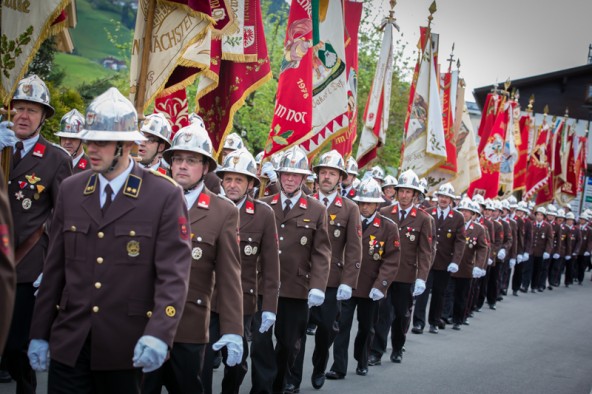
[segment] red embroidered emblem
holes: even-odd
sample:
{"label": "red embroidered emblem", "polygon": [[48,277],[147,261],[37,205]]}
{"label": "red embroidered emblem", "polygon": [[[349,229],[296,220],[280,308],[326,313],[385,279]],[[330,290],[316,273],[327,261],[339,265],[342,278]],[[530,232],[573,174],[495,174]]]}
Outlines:
{"label": "red embroidered emblem", "polygon": [[187,221],[188,220],[184,217],[179,217],[178,220],[180,234],[180,238],[183,240],[189,240],[189,236],[190,234],[188,230]]}

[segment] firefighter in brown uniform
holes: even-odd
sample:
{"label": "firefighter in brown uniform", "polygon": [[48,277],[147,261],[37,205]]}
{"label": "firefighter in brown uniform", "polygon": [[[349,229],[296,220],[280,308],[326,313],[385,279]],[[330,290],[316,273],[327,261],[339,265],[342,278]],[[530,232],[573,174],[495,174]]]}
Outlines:
{"label": "firefighter in brown uniform", "polygon": [[513,244],[512,231],[510,225],[506,220],[502,219],[503,209],[501,201],[495,199],[492,204],[491,216],[493,220],[496,233],[496,239],[498,248],[491,258],[495,261],[488,273],[487,298],[487,302],[491,310],[496,310],[496,303],[504,298],[501,295],[501,273],[508,259]]}
{"label": "firefighter in brown uniform", "polygon": [[[4,176],[0,171],[0,349],[4,349],[4,345],[9,331],[14,304],[14,300],[16,283],[16,274],[14,262],[14,256],[13,237],[11,232],[12,224],[12,218],[7,191],[7,186]],[[0,149],[4,149],[1,145]]]}
{"label": "firefighter in brown uniform", "polygon": [[17,386],[17,392],[34,393],[36,386],[36,376],[29,364],[26,353],[35,299],[34,281],[38,283],[43,267],[43,260],[47,250],[49,240],[47,227],[57,200],[59,186],[64,179],[72,174],[72,165],[70,159],[64,150],[47,141],[40,133],[45,120],[53,116],[54,110],[50,103],[49,91],[44,82],[35,75],[20,80],[11,102],[11,110],[16,112],[11,122],[1,122],[0,131],[3,139],[8,139],[4,145],[13,147],[8,177],[8,194],[13,221],[13,225],[9,230],[14,241],[17,282],[12,320],[8,338],[3,353],[2,363],[6,365]]}
{"label": "firefighter in brown uniform", "polygon": [[[216,175],[214,171],[212,171],[205,174],[204,179],[204,184],[212,193],[216,194],[220,194],[221,190],[221,182],[220,178]],[[201,117],[195,113],[192,113],[188,116],[190,124],[196,124],[201,128],[205,130],[205,125]]]}
{"label": "firefighter in brown uniform", "polygon": [[[430,213],[436,222],[437,236],[436,256],[428,278],[427,288],[431,288],[431,300],[428,320],[430,333],[438,334],[438,326],[443,326],[441,319],[445,292],[449,282],[450,274],[458,271],[458,267],[465,245],[463,216],[459,212],[452,210],[452,202],[455,197],[454,190],[451,184],[447,183],[440,186],[439,190],[434,193],[438,198],[438,205]],[[414,313],[424,317],[426,308],[429,292],[425,292],[417,299]]]}
{"label": "firefighter in brown uniform", "polygon": [[[409,170],[402,173],[397,181],[396,192],[397,202],[391,207],[382,208],[380,213],[394,222],[398,225],[401,249],[400,264],[394,280],[389,289],[390,297],[388,301],[394,308],[394,318],[390,324],[392,352],[390,358],[392,362],[401,363],[403,355],[403,347],[406,341],[406,334],[410,323],[413,304],[413,297],[420,296],[425,290],[432,259],[432,223],[429,214],[413,205],[425,191],[413,171]],[[373,354],[379,361],[382,354]],[[374,365],[378,365],[374,359]]]}
{"label": "firefighter in brown uniform", "polygon": [[203,389],[200,377],[206,347],[209,341],[208,331],[214,283],[219,290],[215,307],[219,317],[221,336],[212,346],[215,351],[225,347],[227,355],[226,364],[231,367],[241,362],[243,351],[243,309],[238,234],[238,209],[231,201],[208,190],[203,181],[206,173],[215,170],[217,165],[213,158],[212,145],[205,129],[194,123],[177,131],[170,148],[163,153],[164,159],[171,164],[172,177],[184,188],[186,205],[189,210],[189,226],[191,246],[191,270],[189,276],[189,286],[183,314],[175,336],[169,359],[157,370],[145,375],[142,393],[160,393],[163,385],[171,393],[202,393]]}
{"label": "firefighter in brown uniform", "polygon": [[[282,156],[278,170],[281,192],[262,200],[272,206],[275,214],[278,231],[280,255],[280,292],[275,330],[276,342],[275,354],[277,371],[273,384],[273,392],[283,392],[289,367],[293,364],[299,350],[298,347],[300,339],[305,333],[308,316],[308,309],[323,304],[325,297],[325,291],[329,277],[331,256],[331,246],[328,233],[328,218],[325,206],[317,200],[303,193],[301,187],[305,177],[310,174],[307,156],[302,148],[295,146],[287,150]],[[274,357],[271,353],[268,357]]]}
{"label": "firefighter in brown uniform", "polygon": [[517,203],[514,214],[514,218],[517,224],[517,251],[516,264],[512,278],[512,293],[514,296],[518,296],[518,292],[522,286],[524,267],[526,266],[529,259],[528,250],[530,250],[532,239],[532,223],[528,217],[529,211],[527,203],[523,201]]}
{"label": "firefighter in brown uniform", "polygon": [[535,211],[535,223],[533,223],[533,237],[531,255],[533,266],[531,284],[531,292],[536,294],[536,290],[543,284],[542,275],[543,266],[544,262],[550,259],[553,248],[553,230],[550,224],[546,221],[544,219],[546,212],[545,207],[538,207]]}
{"label": "firefighter in brown uniform", "polygon": [[458,204],[458,209],[464,217],[465,239],[465,249],[459,265],[459,270],[451,275],[454,286],[454,297],[452,318],[453,322],[453,329],[460,330],[462,325],[465,321],[465,313],[467,306],[468,296],[472,278],[480,277],[482,269],[485,265],[485,260],[487,256],[487,243],[485,235],[485,229],[478,223],[474,219],[478,216],[480,212],[477,204],[472,202],[469,198],[465,198]]}
{"label": "firefighter in brown uniform", "polygon": [[168,167],[171,163],[163,164],[162,156],[163,152],[171,146],[172,128],[169,121],[163,113],[153,113],[145,117],[139,130],[146,139],[139,144],[138,155],[140,160],[140,164],[145,168],[154,170],[166,175],[170,174]]}
{"label": "firefighter in brown uniform", "polygon": [[346,162],[346,171],[348,175],[342,180],[341,185],[341,195],[350,199],[354,198],[356,194],[356,189],[354,185],[354,182],[359,174],[358,164],[354,158],[350,156]]}
{"label": "firefighter in brown uniform", "polygon": [[486,258],[482,266],[478,276],[473,279],[471,285],[467,310],[467,317],[473,317],[473,312],[478,310],[479,312],[485,301],[486,277],[487,273],[492,261],[491,257],[493,245],[494,227],[493,222],[489,218],[491,211],[486,209],[487,208],[485,200],[482,195],[474,194],[471,201],[479,208],[479,217],[474,220],[477,222],[484,228],[487,246]]}
{"label": "firefighter in brown uniform", "polygon": [[[567,288],[574,283],[575,269],[574,265],[577,259],[578,253],[579,250],[583,241],[581,231],[575,224],[575,216],[572,212],[568,212],[565,216],[565,225],[566,241],[565,240],[566,250],[564,258],[565,262],[565,273],[564,284]],[[558,283],[560,280],[560,271],[557,279]]]}
{"label": "firefighter in brown uniform", "polygon": [[[243,338],[243,357],[240,363],[233,367],[226,367],[222,381],[222,393],[238,393],[242,382],[248,370],[247,358],[248,352],[246,337],[246,330],[251,325],[256,312],[258,324],[254,328],[253,348],[259,343],[257,336],[267,334],[276,319],[279,284],[279,259],[275,218],[272,210],[267,204],[253,199],[248,192],[259,183],[256,172],[256,165],[253,157],[246,149],[238,149],[227,154],[221,166],[216,173],[221,178],[225,196],[239,208],[241,277],[243,296],[243,324],[245,331]],[[219,293],[226,291],[216,285],[214,293],[210,326],[210,343],[216,342],[220,335],[220,316],[217,312],[217,301]],[[212,392],[213,352],[208,346],[202,379],[206,393]],[[253,377],[258,375],[261,365],[255,355],[252,361]],[[257,309],[259,296],[261,300],[261,310]]]}
{"label": "firefighter in brown uniform", "polygon": [[341,314],[339,321],[339,332],[334,343],[333,355],[334,361],[330,371],[325,375],[329,379],[343,379],[347,373],[349,340],[354,314],[357,308],[358,331],[354,343],[354,358],[357,362],[356,374],[363,376],[368,374],[368,360],[371,334],[378,312],[378,301],[384,298],[390,285],[396,276],[400,260],[400,243],[398,230],[395,223],[378,212],[379,205],[383,202],[381,187],[375,179],[369,177],[361,182],[354,201],[358,202],[361,216],[363,233],[362,238],[362,261],[357,286],[353,293],[352,298],[343,302]]}
{"label": "firefighter in brown uniform", "polygon": [[592,239],[591,232],[592,230],[588,224],[588,216],[586,212],[582,212],[579,218],[579,224],[578,226],[580,230],[582,242],[580,243],[580,247],[577,253],[577,262],[576,277],[579,285],[582,285],[584,278],[586,268],[588,265],[588,261],[590,258],[590,252],[592,249]]}
{"label": "firefighter in brown uniform", "polygon": [[565,231],[558,219],[558,210],[553,204],[549,204],[546,208],[546,220],[551,226],[553,233],[553,247],[550,259],[543,261],[540,281],[538,287],[539,292],[544,291],[547,287],[547,281],[549,290],[553,290],[553,285],[559,285],[555,281],[555,276],[558,272],[561,264],[563,255],[565,252]]}
{"label": "firefighter in brown uniform", "polygon": [[507,263],[504,263],[503,268],[500,272],[500,294],[506,296],[512,270],[515,268],[517,261],[518,237],[517,233],[518,229],[516,220],[512,216],[512,208],[510,198],[505,200],[501,201],[502,209],[502,218],[509,226],[512,239],[512,244],[508,251],[507,259]]}
{"label": "firefighter in brown uniform", "polygon": [[158,368],[164,361],[178,325],[186,296],[189,267],[189,232],[187,226],[187,211],[182,204],[182,191],[171,181],[142,169],[129,157],[134,142],[143,139],[137,128],[137,116],[132,104],[113,87],[89,104],[82,137],[86,142],[91,169],[64,180],[55,206],[49,247],[31,326],[31,340],[28,353],[31,365],[36,370],[45,370],[49,363],[48,392],[68,393],[140,393],[141,368],[145,372]]}
{"label": "firefighter in brown uniform", "polygon": [[81,172],[89,168],[89,164],[88,157],[85,153],[83,147],[83,142],[80,136],[85,122],[84,117],[77,109],[73,109],[63,116],[60,122],[60,131],[54,134],[59,137],[60,146],[66,150],[72,159],[72,170],[74,174]]}
{"label": "firefighter in brown uniform", "polygon": [[[310,308],[309,324],[316,325],[314,352],[312,356],[313,370],[311,380],[314,388],[319,389],[323,386],[325,379],[325,372],[329,357],[329,350],[337,334],[336,324],[338,320],[341,308],[341,301],[349,300],[352,295],[352,290],[356,288],[360,266],[362,259],[361,224],[359,208],[354,202],[341,196],[339,192],[339,184],[347,175],[343,158],[337,151],[333,150],[323,154],[313,169],[318,178],[319,192],[312,196],[318,200],[326,206],[329,224],[329,234],[332,252],[331,267],[324,302],[321,306]],[[290,369],[289,391],[300,387],[304,357],[304,350],[307,336],[302,336],[299,356],[294,367]]]}

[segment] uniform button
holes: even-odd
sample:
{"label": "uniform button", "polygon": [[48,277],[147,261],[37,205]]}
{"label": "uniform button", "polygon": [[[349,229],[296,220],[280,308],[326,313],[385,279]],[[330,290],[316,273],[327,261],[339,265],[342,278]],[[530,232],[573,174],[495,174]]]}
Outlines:
{"label": "uniform button", "polygon": [[[104,233],[102,232],[98,232],[98,238],[102,239],[104,237]],[[72,231],[75,231],[75,227],[74,230]]]}
{"label": "uniform button", "polygon": [[96,289],[100,289],[102,286],[103,285],[99,282],[96,282],[94,286],[95,286]]}
{"label": "uniform button", "polygon": [[279,250],[279,254],[283,253],[281,252],[283,251]]}
{"label": "uniform button", "polygon": [[198,302],[196,303],[201,305],[202,304],[202,300],[200,299],[199,299],[196,301]]}
{"label": "uniform button", "polygon": [[96,260],[98,264],[102,264],[104,260],[102,257],[98,257]]}
{"label": "uniform button", "polygon": [[252,294],[255,292],[253,291],[255,290],[251,289],[248,291]]}
{"label": "uniform button", "polygon": [[280,241],[283,241],[284,239],[282,235],[280,238]]}
{"label": "uniform button", "polygon": [[152,311],[148,311],[146,314],[146,315],[149,319],[152,315]]}
{"label": "uniform button", "polygon": [[200,242],[202,241],[202,237],[197,237],[197,241]]}
{"label": "uniform button", "polygon": [[75,227],[77,226],[71,226],[70,230],[74,232],[75,232],[77,228]]}
{"label": "uniform button", "polygon": [[252,242],[252,238],[249,237],[248,240],[250,242]]}
{"label": "uniform button", "polygon": [[309,278],[309,275],[307,274],[306,273],[305,278]]}
{"label": "uniform button", "polygon": [[285,228],[285,224],[281,224],[281,228]]}
{"label": "uniform button", "polygon": [[136,233],[134,230],[131,230],[129,234],[129,235],[133,237],[134,235],[135,237]]}
{"label": "uniform button", "polygon": [[93,306],[92,310],[94,313],[98,313],[99,311],[99,307],[97,306]]}
{"label": "uniform button", "polygon": [[60,310],[60,306],[58,305],[56,305],[56,310],[60,311],[58,310]]}

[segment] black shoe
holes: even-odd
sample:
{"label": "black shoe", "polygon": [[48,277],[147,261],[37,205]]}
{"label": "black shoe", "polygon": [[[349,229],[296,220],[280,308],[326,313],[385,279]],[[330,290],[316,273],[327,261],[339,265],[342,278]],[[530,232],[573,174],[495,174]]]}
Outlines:
{"label": "black shoe", "polygon": [[531,293],[536,293],[536,291],[533,287],[531,290]]}
{"label": "black shoe", "polygon": [[430,325],[429,328],[429,332],[434,334],[438,334],[439,332],[438,327],[434,325]]}
{"label": "black shoe", "polygon": [[313,388],[318,389],[320,389],[324,384],[326,377],[324,373],[316,374],[313,373],[311,380]]}
{"label": "black shoe", "polygon": [[10,383],[12,380],[12,378],[8,371],[4,370],[0,370],[0,383]]}
{"label": "black shoe", "polygon": [[452,328],[454,330],[460,331],[461,329],[461,328],[460,324],[456,323],[455,323]]}
{"label": "black shoe", "polygon": [[469,318],[473,318],[474,317],[474,313],[473,312],[469,312],[468,316]]}
{"label": "black shoe", "polygon": [[220,351],[217,351],[215,355],[212,366],[213,366],[213,369],[217,369],[220,367],[222,360],[222,355]]}
{"label": "black shoe", "polygon": [[464,325],[470,326],[468,325],[470,325],[468,321],[468,320],[465,319],[462,323]]}
{"label": "black shoe", "polygon": [[390,357],[391,361],[394,363],[401,363],[402,361],[403,356],[402,351],[393,351],[393,352]]}
{"label": "black shoe", "polygon": [[493,304],[489,304],[489,309],[492,310],[496,310],[496,306]]}
{"label": "black shoe", "polygon": [[381,364],[381,359],[378,357],[374,355],[370,355],[368,361],[368,366],[380,366]]}
{"label": "black shoe", "polygon": [[518,291],[513,291],[512,295],[513,293],[513,296],[518,296]]}
{"label": "black shoe", "polygon": [[440,320],[437,325],[438,328],[443,330],[444,329],[446,328],[446,323],[442,320]]}
{"label": "black shoe", "polygon": [[356,369],[356,374],[360,376],[366,376],[368,373],[368,368],[366,368],[358,366]]}
{"label": "black shoe", "polygon": [[474,310],[476,312],[481,312],[481,307],[479,307]]}
{"label": "black shoe", "polygon": [[341,380],[345,378],[345,374],[330,370],[325,375],[326,378],[330,380]]}
{"label": "black shoe", "polygon": [[287,384],[284,388],[284,393],[287,394],[299,393],[300,391],[299,387],[294,386],[296,385],[291,384]]}
{"label": "black shoe", "polygon": [[442,321],[446,324],[453,324],[452,321],[452,319],[448,318],[442,318]]}
{"label": "black shoe", "polygon": [[422,334],[423,332],[423,328],[421,326],[417,325],[416,325],[411,329],[412,333],[417,334]]}
{"label": "black shoe", "polygon": [[506,294],[507,296],[507,290],[503,289],[501,290],[501,294],[505,296]]}
{"label": "black shoe", "polygon": [[528,292],[526,288],[522,287],[518,290],[523,293],[527,293]]}
{"label": "black shoe", "polygon": [[316,326],[314,327],[308,327],[306,331],[306,334],[312,336],[314,336],[316,332]]}
{"label": "black shoe", "polygon": [[552,286],[548,286],[548,290],[553,290],[553,287]]}
{"label": "black shoe", "polygon": [[503,297],[502,296],[498,296],[496,299],[496,301],[499,301],[497,302],[502,301],[503,301]]}
{"label": "black shoe", "polygon": [[584,284],[582,283],[584,282],[580,281],[579,280],[578,285],[582,286]]}

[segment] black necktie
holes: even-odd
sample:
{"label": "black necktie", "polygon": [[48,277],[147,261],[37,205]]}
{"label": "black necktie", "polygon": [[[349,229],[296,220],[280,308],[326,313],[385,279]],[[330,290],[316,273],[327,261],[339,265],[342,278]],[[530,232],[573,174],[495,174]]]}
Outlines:
{"label": "black necktie", "polygon": [[22,152],[24,148],[24,145],[22,141],[17,141],[15,145],[15,152],[13,156],[13,167],[16,167],[21,160],[22,158]]}
{"label": "black necktie", "polygon": [[362,225],[363,231],[365,231],[369,225],[370,224],[370,220],[368,219],[366,219],[362,221]]}
{"label": "black necktie", "polygon": [[105,216],[106,213],[112,203],[112,195],[113,191],[110,185],[108,183],[105,188],[106,198],[105,202],[104,203],[102,209],[103,216]]}
{"label": "black necktie", "polygon": [[442,212],[441,210],[440,215],[438,219],[438,226],[440,227],[442,224],[444,220],[443,210]]}
{"label": "black necktie", "polygon": [[291,200],[287,199],[289,200],[286,200],[284,210],[283,209],[284,217],[286,217],[287,216],[291,209]]}
{"label": "black necktie", "polygon": [[345,188],[342,188],[341,192],[342,196],[346,196],[347,192]]}
{"label": "black necktie", "polygon": [[327,197],[324,197],[323,200],[325,206],[328,207],[329,203],[329,201]]}
{"label": "black necktie", "polygon": [[405,218],[406,212],[405,210],[401,210],[400,213],[400,222],[402,222]]}

